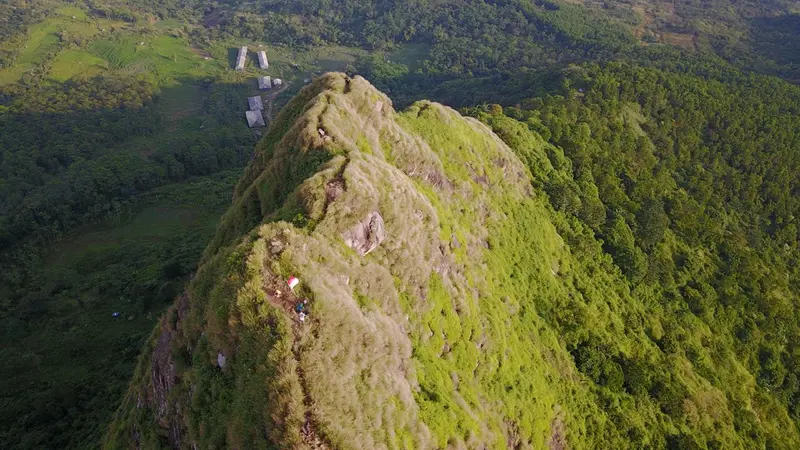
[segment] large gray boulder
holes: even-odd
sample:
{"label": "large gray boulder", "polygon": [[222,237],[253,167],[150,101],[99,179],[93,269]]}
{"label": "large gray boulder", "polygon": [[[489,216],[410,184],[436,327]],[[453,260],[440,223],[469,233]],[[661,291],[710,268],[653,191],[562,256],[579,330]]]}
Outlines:
{"label": "large gray boulder", "polygon": [[382,216],[376,211],[370,213],[363,219],[342,235],[347,245],[355,250],[362,256],[366,255],[377,247],[385,238],[385,225]]}

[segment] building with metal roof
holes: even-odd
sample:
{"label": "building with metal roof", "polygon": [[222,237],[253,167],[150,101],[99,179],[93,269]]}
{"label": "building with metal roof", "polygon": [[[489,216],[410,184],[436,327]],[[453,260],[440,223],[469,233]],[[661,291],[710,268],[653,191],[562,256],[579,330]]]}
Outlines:
{"label": "building with metal roof", "polygon": [[262,100],[260,96],[256,96],[252,97],[248,97],[249,110],[253,111],[260,111],[264,109],[263,106]]}
{"label": "building with metal roof", "polygon": [[249,128],[258,127],[264,127],[265,125],[264,119],[261,110],[255,111],[246,111],[246,116]]}
{"label": "building with metal roof", "polygon": [[263,77],[258,77],[258,88],[261,90],[268,90],[272,88],[272,84],[271,77],[269,76],[261,76]]}
{"label": "building with metal roof", "polygon": [[268,69],[269,65],[269,63],[265,51],[260,51],[256,54],[258,55],[259,64],[261,69]]}
{"label": "building with metal roof", "polygon": [[239,49],[239,51],[236,63],[236,70],[240,71],[244,70],[247,54],[247,48],[248,47],[244,46]]}

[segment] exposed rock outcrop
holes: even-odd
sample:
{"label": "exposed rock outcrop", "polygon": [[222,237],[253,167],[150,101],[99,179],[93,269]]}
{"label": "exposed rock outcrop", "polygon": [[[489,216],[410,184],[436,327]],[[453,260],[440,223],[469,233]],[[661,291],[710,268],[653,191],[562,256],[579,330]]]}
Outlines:
{"label": "exposed rock outcrop", "polygon": [[175,382],[174,361],[173,363],[171,350],[172,334],[169,330],[164,330],[159,337],[151,358],[152,400],[156,410],[156,419],[160,420],[166,417],[169,411],[168,396]]}
{"label": "exposed rock outcrop", "polygon": [[376,248],[386,237],[386,232],[383,217],[377,212],[372,212],[342,235],[347,245],[357,251],[359,255],[364,256]]}

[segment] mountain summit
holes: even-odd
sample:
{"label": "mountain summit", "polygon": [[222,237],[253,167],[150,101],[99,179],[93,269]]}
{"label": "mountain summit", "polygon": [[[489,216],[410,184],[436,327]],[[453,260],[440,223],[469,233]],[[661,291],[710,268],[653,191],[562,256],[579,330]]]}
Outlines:
{"label": "mountain summit", "polygon": [[[148,346],[126,402],[108,437],[108,445],[131,440],[141,447],[161,441],[175,447],[191,445],[248,448],[276,446],[280,448],[435,448],[451,443],[473,447],[514,439],[537,440],[560,439],[558,408],[547,388],[517,404],[498,402],[494,389],[531,393],[534,381],[523,369],[534,361],[526,348],[536,336],[515,335],[505,322],[516,322],[535,301],[494,294],[495,286],[513,282],[505,275],[488,271],[490,248],[517,244],[503,241],[497,230],[515,220],[503,206],[532,202],[528,170],[501,140],[481,123],[436,103],[419,102],[400,115],[393,110],[390,100],[362,78],[328,73],[303,89],[278,117],[236,189],[233,201],[191,285],[165,317]],[[541,268],[557,266],[559,239],[549,223],[529,223],[532,232],[542,237]],[[492,385],[500,373],[520,385]],[[301,281],[293,290],[285,282],[293,275]],[[303,323],[295,306],[305,301]]]}
{"label": "mountain summit", "polygon": [[[506,127],[507,143],[524,134],[526,147],[516,153],[484,124],[439,104],[423,101],[395,113],[390,100],[362,78],[332,72],[304,87],[277,117],[235,189],[233,201],[188,288],[166,314],[146,346],[131,387],[106,436],[106,448],[288,448],[347,449],[622,448],[635,441],[656,447],[686,443],[685,437],[701,431],[726,449],[742,446],[724,394],[699,376],[684,356],[669,356],[675,374],[648,369],[665,358],[658,345],[665,331],[632,294],[624,276],[596,240],[562,238],[561,229],[589,232],[555,212],[534,181],[557,173],[550,161],[559,159],[553,147],[525,127]],[[581,245],[580,254],[597,256],[578,260],[570,246]],[[797,432],[787,431],[786,440],[797,440]]]}

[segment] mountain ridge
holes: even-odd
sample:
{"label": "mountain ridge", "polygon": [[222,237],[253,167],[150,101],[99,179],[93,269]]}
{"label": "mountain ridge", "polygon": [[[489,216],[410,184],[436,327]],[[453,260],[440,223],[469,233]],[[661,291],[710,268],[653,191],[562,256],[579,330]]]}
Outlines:
{"label": "mountain ridge", "polygon": [[[205,265],[213,265],[218,249],[233,242],[230,237],[248,228],[254,211],[262,212],[285,199],[272,217],[293,218],[295,223],[280,222],[258,226],[257,236],[250,232],[254,254],[286,255],[302,240],[321,251],[326,246],[312,240],[312,236],[329,235],[341,248],[342,236],[363,217],[378,211],[386,222],[386,238],[377,251],[410,290],[423,299],[431,273],[458,277],[454,259],[439,240],[439,220],[432,203],[416,191],[421,184],[444,193],[457,192],[459,188],[446,177],[440,160],[424,140],[403,130],[392,118],[391,102],[361,78],[329,73],[304,90],[285,109],[257,151],[256,156],[237,186],[232,207],[226,214],[205,256]],[[381,360],[370,381],[395,394],[372,401],[404,412],[406,428],[415,439],[414,448],[430,447],[430,433],[416,416],[412,388],[416,384],[410,367],[411,345],[392,276],[381,266],[365,261],[364,276],[354,272],[352,267],[331,271],[337,247],[325,253],[326,266],[316,264],[306,256],[293,254],[297,269],[291,271],[303,279],[301,291],[311,298],[310,326],[336,321],[325,302],[318,299],[318,292],[334,292],[351,300],[338,306],[350,309],[359,320],[339,318],[337,327],[349,326],[366,335],[361,339],[365,354],[354,359],[356,366],[376,357]],[[151,351],[151,393],[145,396],[156,400],[158,419],[169,417],[169,391],[176,386],[167,380],[176,377],[166,353],[173,333],[185,335],[191,294],[197,287],[196,281],[163,321],[160,335]],[[240,325],[255,326],[264,318],[296,331],[300,329],[289,308],[283,308],[287,315],[280,320],[276,311],[264,312],[262,301],[276,308],[300,299],[282,288],[278,275],[254,276],[243,284],[253,291],[236,293]],[[454,110],[424,101],[414,106],[420,111],[430,110],[442,120],[463,122],[483,133],[491,144],[504,150],[499,154],[504,178],[492,176],[503,196],[515,191],[520,198],[530,194],[525,168],[513,154],[487,127],[474,119],[462,119]],[[278,440],[285,445],[308,445],[308,430],[321,418],[312,416],[307,422],[295,411],[280,421],[287,426]],[[372,439],[360,440],[350,436],[345,428],[324,423],[325,435],[348,436],[334,440],[363,448],[377,447]],[[363,316],[353,295],[345,292],[352,285],[363,291],[355,296],[380,301],[380,308]],[[263,182],[263,178],[304,179],[310,171],[316,173],[292,191]],[[446,243],[464,241],[465,247],[480,248],[487,245],[487,235],[457,238],[454,234]],[[270,141],[270,136],[284,129],[281,125],[302,102],[304,107],[280,141]],[[489,178],[472,167],[469,176],[478,187],[488,185]],[[173,415],[168,442],[180,447],[182,432],[176,429]],[[285,387],[296,393],[305,378],[298,369],[296,378]],[[295,158],[309,158],[318,165],[307,172]],[[339,181],[346,187],[333,196],[327,187]],[[392,181],[379,187],[367,181],[376,177]],[[234,352],[227,348],[219,352],[231,364]],[[246,272],[255,271],[251,254],[244,263]],[[307,237],[294,228],[301,223],[311,232]],[[414,225],[397,229],[402,217]],[[358,264],[362,257],[351,255],[349,265]],[[326,162],[316,162],[325,159],[320,149],[326,149],[331,156]],[[300,355],[296,341],[291,347],[293,357]],[[284,267],[277,271],[285,278],[291,273]],[[204,267],[199,268],[196,280],[203,277]],[[347,366],[340,361],[326,368]],[[254,305],[253,317],[244,310]],[[324,395],[311,389],[315,399]],[[389,158],[401,169],[385,163]],[[304,353],[324,354],[313,349]],[[304,149],[291,154],[295,146]],[[286,368],[296,364],[285,360]],[[308,404],[308,385],[304,400]],[[307,270],[315,265],[317,273]]]}
{"label": "mountain ridge", "polygon": [[[683,354],[662,352],[668,332],[647,309],[648,287],[632,287],[590,228],[573,217],[555,212],[541,186],[570,166],[561,149],[548,143],[532,129],[506,118],[492,120],[502,140],[486,125],[441,105],[421,100],[399,114],[392,110],[390,101],[362,78],[328,73],[303,89],[278,115],[236,188],[233,201],[188,288],[162,320],[145,349],[130,391],[106,435],[105,447],[362,448],[603,448],[684,446],[703,434],[725,449],[747,447],[725,396]],[[786,420],[766,403],[748,408],[768,421],[761,432],[771,435]],[[753,389],[753,377],[739,365],[735,376],[739,389]],[[308,320],[301,322],[294,306],[307,299]],[[291,275],[302,280],[293,291],[285,285]],[[799,441],[788,426],[785,440]],[[667,363],[671,372],[651,371]]]}

